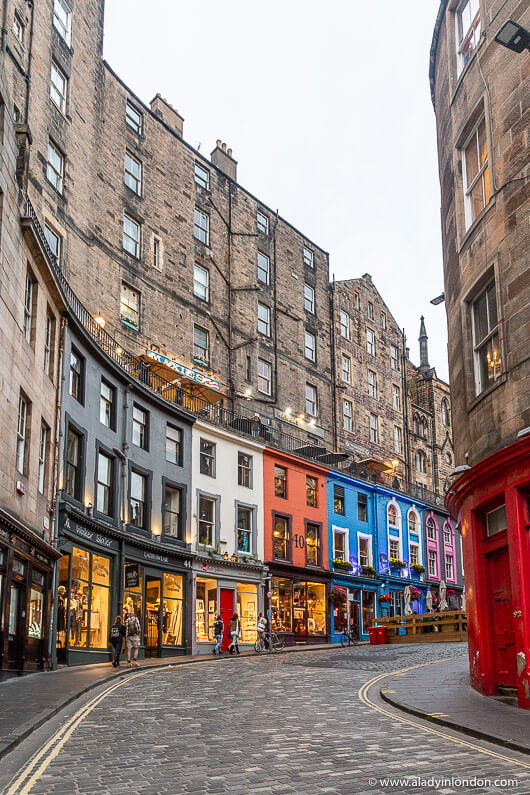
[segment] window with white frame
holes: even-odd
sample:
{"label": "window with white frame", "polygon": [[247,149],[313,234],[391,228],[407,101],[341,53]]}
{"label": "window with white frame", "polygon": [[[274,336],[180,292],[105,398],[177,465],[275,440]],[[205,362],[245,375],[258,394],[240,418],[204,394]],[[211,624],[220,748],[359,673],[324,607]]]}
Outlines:
{"label": "window with white frame", "polygon": [[202,496],[199,496],[199,514],[198,529],[199,543],[206,546],[213,546],[215,538],[216,504],[216,500]]}
{"label": "window with white frame", "polygon": [[31,344],[32,338],[32,326],[34,302],[35,285],[30,272],[28,268],[26,273],[25,288],[24,307],[23,326],[24,336],[27,342]]}
{"label": "window with white frame", "polygon": [[351,382],[351,361],[350,357],[343,353],[341,355],[341,362],[342,380],[350,385]]}
{"label": "window with white frame", "polygon": [[148,413],[139,406],[133,404],[132,419],[132,443],[136,446],[142,449],[148,449]]}
{"label": "window with white frame", "polygon": [[374,319],[374,307],[373,302],[369,301],[368,302],[368,319],[373,321]]}
{"label": "window with white frame", "polygon": [[379,440],[378,425],[378,419],[377,415],[370,413],[370,442],[377,444]]}
{"label": "window with white frame", "polygon": [[261,359],[258,359],[258,365],[257,369],[258,379],[257,387],[259,392],[266,395],[271,395],[272,391],[272,369],[271,364]]}
{"label": "window with white frame", "polygon": [[256,223],[258,232],[263,234],[268,235],[269,231],[269,218],[265,214],[258,210],[256,214]]}
{"label": "window with white frame", "polygon": [[162,266],[162,242],[160,238],[155,235],[152,236],[151,259],[151,263],[154,268],[160,270]]}
{"label": "window with white frame", "polygon": [[49,140],[48,147],[47,172],[47,178],[58,193],[62,193],[63,189],[64,167],[64,157],[55,145]]}
{"label": "window with white frame", "polygon": [[129,152],[125,151],[124,172],[124,184],[132,190],[136,195],[141,195],[142,183],[142,163],[134,157]]}
{"label": "window with white frame", "polygon": [[435,550],[429,550],[428,555],[428,572],[429,576],[433,577],[437,577],[437,554]]}
{"label": "window with white frame", "polygon": [[306,382],[305,389],[305,407],[306,413],[313,417],[317,417],[318,405],[317,388],[309,383]]}
{"label": "window with white frame", "polygon": [[20,395],[19,399],[17,429],[16,456],[16,468],[19,473],[25,474],[26,456],[27,434],[28,406],[28,402],[24,396]]}
{"label": "window with white frame", "polygon": [[257,328],[259,333],[270,338],[271,332],[270,308],[262,303],[258,302],[258,307]]}
{"label": "window with white frame", "polygon": [[209,366],[209,331],[197,325],[194,325],[193,359],[194,362],[203,366]]}
{"label": "window with white frame", "polygon": [[64,114],[66,113],[66,103],[67,95],[68,79],[62,69],[52,60],[51,66],[50,89],[50,97],[59,110]]}
{"label": "window with white frame", "polygon": [[44,371],[51,379],[53,376],[53,352],[55,323],[55,319],[49,308],[46,317],[44,351]]}
{"label": "window with white frame", "polygon": [[454,572],[453,557],[452,555],[446,555],[445,560],[445,572],[447,580],[453,580],[454,576]]}
{"label": "window with white frame", "polygon": [[345,561],[348,561],[348,531],[339,528],[333,527],[333,558]]}
{"label": "window with white frame", "polygon": [[180,466],[182,445],[182,434],[181,430],[171,425],[166,425],[166,461]]}
{"label": "window with white frame", "polygon": [[210,216],[198,207],[196,207],[194,211],[194,235],[195,239],[209,246],[210,222]]}
{"label": "window with white frame", "polygon": [[238,452],[238,485],[248,488],[252,488],[252,471],[253,457],[245,452]]}
{"label": "window with white frame", "polygon": [[313,314],[315,313],[315,293],[314,288],[306,283],[304,286],[304,309],[309,312]]}
{"label": "window with white frame", "polygon": [[204,301],[209,301],[209,270],[196,262],[194,268],[194,295]]}
{"label": "window with white frame", "polygon": [[389,503],[387,510],[387,514],[388,522],[389,526],[396,527],[398,526],[398,512],[396,507],[393,503]]}
{"label": "window with white frame", "polygon": [[71,35],[72,11],[68,4],[63,0],[54,0],[53,19],[53,26],[68,46],[71,44]]}
{"label": "window with white frame", "polygon": [[486,134],[485,116],[483,116],[474,128],[462,149],[462,169],[465,204],[465,215],[466,229],[470,227],[473,222],[487,204],[490,197],[490,183],[488,161],[488,152]]}
{"label": "window with white frame", "polygon": [[394,440],[394,452],[401,455],[402,449],[402,429],[398,426],[394,426],[393,438]]}
{"label": "window with white frame", "polygon": [[369,355],[374,356],[376,355],[376,345],[375,334],[372,329],[367,328],[366,333],[366,341],[367,351]]}
{"label": "window with white frame", "polygon": [[390,349],[390,360],[391,368],[395,370],[399,370],[399,352],[397,346],[391,344]]}
{"label": "window with white frame", "polygon": [[352,431],[352,401],[345,399],[343,401],[343,428],[348,431]]}
{"label": "window with white frame", "polygon": [[120,315],[121,322],[138,331],[139,325],[140,292],[123,282],[121,288]]}
{"label": "window with white frame", "polygon": [[414,533],[418,532],[418,517],[416,513],[412,510],[410,510],[408,516],[408,531]]}
{"label": "window with white frame", "polygon": [[398,538],[389,538],[389,558],[394,559],[400,559],[400,544]]}
{"label": "window with white frame", "polygon": [[129,521],[129,523],[141,528],[145,527],[147,519],[146,503],[147,495],[147,477],[138,471],[132,470],[130,477]]}
{"label": "window with white frame", "polygon": [[435,523],[431,516],[426,520],[427,538],[430,540],[435,540],[436,536],[436,532]]}
{"label": "window with white frame", "polygon": [[194,171],[194,180],[197,185],[205,190],[209,190],[210,184],[210,172],[203,165],[198,162],[195,162]]}
{"label": "window with white frame", "polygon": [[451,545],[452,543],[452,536],[451,527],[447,524],[449,523],[445,523],[444,526],[443,533],[444,531],[444,544],[447,545]]}
{"label": "window with white frame", "polygon": [[360,296],[358,292],[354,292],[354,306],[356,310],[359,310],[360,308]]}
{"label": "window with white frame", "polygon": [[49,226],[45,222],[44,230],[46,239],[49,247],[52,253],[59,263],[61,252],[61,237]]}
{"label": "window with white frame", "polygon": [[401,411],[400,391],[400,387],[392,383],[392,406],[395,411]]}
{"label": "window with white frame", "polygon": [[236,511],[237,535],[237,552],[252,553],[252,508],[245,506],[237,505]]}
{"label": "window with white frame", "polygon": [[214,478],[216,477],[216,444],[207,439],[200,438],[200,473],[207,476]]}
{"label": "window with white frame", "polygon": [[472,307],[473,329],[474,362],[475,366],[475,391],[477,395],[482,392],[499,378],[501,371],[501,359],[499,341],[496,290],[495,281],[492,281],[478,296],[474,301]]}
{"label": "window with white frame", "polygon": [[372,565],[371,537],[365,536],[358,534],[358,560],[360,566],[365,566]]}
{"label": "window with white frame", "polygon": [[368,392],[369,396],[375,399],[377,398],[377,376],[374,371],[368,370]]}
{"label": "window with white frame", "polygon": [[350,340],[350,317],[348,313],[341,309],[340,314],[340,333],[343,338]]}
{"label": "window with white frame", "polygon": [[303,260],[304,264],[312,269],[314,268],[314,255],[313,251],[308,248],[304,246],[303,249]]}
{"label": "window with white frame", "polygon": [[409,543],[409,564],[411,565],[416,564],[420,564],[419,552],[419,548],[418,544],[414,543]]}
{"label": "window with white frame", "polygon": [[305,333],[305,337],[304,352],[305,358],[313,362],[317,361],[316,360],[316,339],[315,335],[310,332],[306,330]]}
{"label": "window with white frame", "polygon": [[39,493],[44,494],[46,474],[46,464],[48,440],[48,426],[43,422],[41,422],[39,445],[38,474],[38,489]]}
{"label": "window with white frame", "polygon": [[125,120],[127,125],[136,135],[140,136],[142,132],[143,122],[143,114],[136,109],[128,100],[126,104],[126,109]]}
{"label": "window with white frame", "polygon": [[417,471],[422,473],[426,473],[426,453],[422,450],[418,450],[416,453],[416,467]]}
{"label": "window with white frame", "polygon": [[268,256],[259,251],[258,250],[257,259],[257,275],[258,281],[268,285],[270,282],[270,260]]}
{"label": "window with white frame", "polygon": [[112,511],[112,497],[113,459],[102,452],[98,453],[98,467],[96,497],[96,505],[97,511],[110,516]]}
{"label": "window with white frame", "polygon": [[476,50],[480,39],[480,15],[479,0],[462,0],[457,7],[456,16],[456,38],[458,65],[459,74],[471,58]]}
{"label": "window with white frame", "polygon": [[140,250],[140,237],[141,231],[140,224],[135,221],[128,215],[124,213],[123,234],[123,249],[136,258],[139,258]]}
{"label": "window with white frame", "polygon": [[113,418],[114,389],[109,384],[102,380],[100,388],[100,422],[105,426],[110,428],[112,424]]}

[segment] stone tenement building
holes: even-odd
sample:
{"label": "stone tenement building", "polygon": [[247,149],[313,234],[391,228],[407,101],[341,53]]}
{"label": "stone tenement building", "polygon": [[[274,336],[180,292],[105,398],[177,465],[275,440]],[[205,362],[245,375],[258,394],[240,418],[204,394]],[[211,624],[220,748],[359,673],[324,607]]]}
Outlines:
{"label": "stone tenement building", "polygon": [[[35,5],[18,0],[6,0],[5,62],[18,131],[21,178],[46,232],[49,243],[74,291],[120,346],[150,363],[151,371],[181,382],[186,405],[199,411],[201,399],[224,406],[248,417],[258,412],[264,425],[312,444],[347,452],[352,459],[404,477],[433,491],[441,489],[446,475],[443,425],[437,421],[447,390],[429,367],[411,371],[416,388],[409,408],[409,362],[404,369],[402,333],[368,277],[336,283],[330,292],[328,254],[237,183],[237,164],[231,150],[219,140],[209,161],[183,139],[183,117],[158,94],[148,107],[128,88],[102,59],[104,2],[50,0]],[[341,334],[341,312],[351,316],[350,341]],[[350,357],[351,385],[343,381],[342,367]],[[415,415],[425,418],[415,431]],[[334,397],[334,384],[341,388]]]}
{"label": "stone tenement building", "polygon": [[[455,456],[460,476],[450,488],[448,504],[461,523],[468,595],[469,645],[472,685],[488,695],[500,687],[517,688],[520,706],[530,708],[529,669],[530,621],[525,605],[530,603],[529,553],[530,435],[530,270],[529,214],[530,210],[529,138],[530,120],[530,54],[524,48],[517,53],[516,24],[530,29],[530,8],[527,1],[466,0],[457,3],[442,1],[440,6],[431,49],[430,78],[438,135],[445,290],[449,338],[449,359],[455,438]],[[506,40],[514,39],[515,52],[494,39],[509,21]]]}

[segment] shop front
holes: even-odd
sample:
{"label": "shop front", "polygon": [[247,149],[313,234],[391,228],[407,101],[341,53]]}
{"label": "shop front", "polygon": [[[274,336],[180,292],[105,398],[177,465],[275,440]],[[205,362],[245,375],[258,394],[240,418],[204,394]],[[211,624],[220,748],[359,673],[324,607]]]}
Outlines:
{"label": "shop front", "polygon": [[118,614],[122,617],[133,609],[140,622],[141,634],[140,659],[146,656],[162,657],[189,653],[189,623],[186,619],[191,564],[189,553],[163,549],[142,539],[133,540],[129,534],[126,541],[118,530],[100,524],[76,511],[69,509],[60,511],[59,540],[61,555],[58,564],[56,620],[56,650],[58,663],[71,665],[110,661],[109,636],[111,626]]}
{"label": "shop front", "polygon": [[53,566],[58,556],[55,550],[34,532],[20,523],[6,512],[0,509],[0,679],[47,669],[50,664],[48,646],[52,577]]}
{"label": "shop front", "polygon": [[331,642],[339,642],[341,633],[353,624],[354,627],[360,638],[364,640],[368,638],[368,629],[377,618],[377,601],[378,585],[375,580],[367,582],[367,578],[357,577],[344,574],[340,575],[335,574],[332,579],[330,597],[330,616]]}
{"label": "shop front", "polygon": [[271,566],[270,592],[269,605],[272,631],[282,635],[287,645],[321,643],[329,642],[328,617],[329,577],[303,569],[295,572],[291,567],[289,571]]}
{"label": "shop front", "polygon": [[217,615],[221,615],[225,629],[221,649],[226,650],[230,642],[227,632],[230,619],[236,612],[239,616],[241,628],[239,643],[241,648],[254,646],[257,636],[257,620],[259,613],[264,611],[263,589],[263,567],[259,564],[248,562],[225,560],[213,561],[209,558],[198,558],[194,563],[194,602],[195,606],[193,622],[193,654],[211,653],[215,642],[213,627]]}

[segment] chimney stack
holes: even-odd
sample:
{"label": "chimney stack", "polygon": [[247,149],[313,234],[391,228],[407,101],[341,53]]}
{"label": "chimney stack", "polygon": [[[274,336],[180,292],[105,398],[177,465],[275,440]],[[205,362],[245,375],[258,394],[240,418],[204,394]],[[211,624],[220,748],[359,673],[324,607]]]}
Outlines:
{"label": "chimney stack", "polygon": [[234,181],[237,181],[237,161],[232,157],[232,148],[227,148],[227,144],[219,139],[216,142],[216,147],[211,154],[211,163]]}
{"label": "chimney stack", "polygon": [[162,98],[158,92],[151,102],[150,105],[152,112],[174,131],[180,139],[183,137],[183,125],[184,119],[173,107],[166,99]]}

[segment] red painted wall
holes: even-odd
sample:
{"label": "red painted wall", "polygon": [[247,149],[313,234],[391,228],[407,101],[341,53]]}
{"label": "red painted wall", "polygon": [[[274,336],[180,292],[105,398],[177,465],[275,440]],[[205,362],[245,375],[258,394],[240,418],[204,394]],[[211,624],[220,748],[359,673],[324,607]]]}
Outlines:
{"label": "red painted wall", "polygon": [[[263,460],[264,492],[264,548],[266,561],[273,561],[273,511],[292,515],[291,538],[291,563],[295,566],[306,567],[306,549],[295,546],[294,535],[302,536],[305,542],[305,520],[322,523],[320,556],[323,569],[328,569],[327,492],[326,488],[328,468],[315,466],[298,458],[268,448],[264,451]],[[275,464],[287,469],[287,499],[276,497],[274,486],[274,470]],[[317,477],[317,507],[306,506],[306,476]]]}
{"label": "red painted wall", "polygon": [[[530,496],[530,437],[525,437],[520,441],[504,448],[476,465],[453,484],[447,503],[453,515],[458,515],[462,531],[469,638],[470,675],[473,687],[487,695],[496,694],[498,684],[504,684],[497,646],[506,645],[512,658],[513,684],[517,687],[519,706],[530,710],[530,534],[529,500]],[[487,537],[485,513],[505,503],[507,529],[493,536]],[[510,608],[503,626],[495,621],[496,599],[507,584],[510,595]],[[495,578],[501,576],[498,568],[492,565],[492,558],[504,552],[508,555],[508,572],[502,578],[504,582],[497,582]]]}

